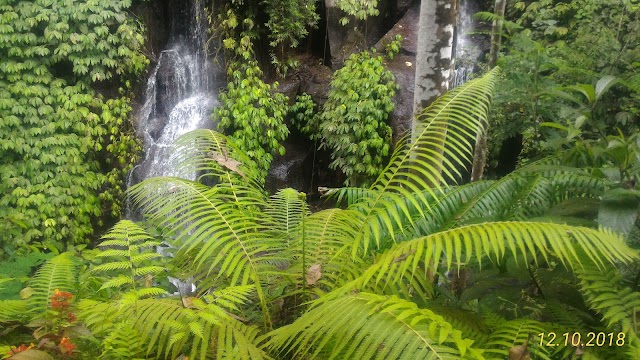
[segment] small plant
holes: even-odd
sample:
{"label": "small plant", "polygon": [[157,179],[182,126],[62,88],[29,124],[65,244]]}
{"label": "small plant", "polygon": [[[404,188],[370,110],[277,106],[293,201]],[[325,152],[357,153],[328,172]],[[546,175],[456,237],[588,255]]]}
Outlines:
{"label": "small plant", "polygon": [[25,353],[26,358],[53,359],[52,355],[64,358],[72,357],[77,347],[70,338],[70,334],[75,326],[76,319],[76,315],[71,311],[73,294],[55,289],[54,293],[51,295],[49,304],[43,318],[37,318],[30,323],[29,326],[37,326],[33,334],[38,345],[32,343],[28,346],[24,344],[16,347],[11,346],[5,356],[10,358],[20,353]]}
{"label": "small plant", "polygon": [[[246,35],[251,42],[259,42],[265,39],[269,40],[268,54],[278,75],[284,77],[288,71],[299,67],[299,62],[288,55],[289,49],[297,48],[301,40],[307,36],[310,28],[316,28],[319,17],[316,11],[316,0],[265,0],[258,2],[249,2],[233,0],[221,10],[217,8],[209,10],[208,20],[214,36],[221,34],[221,41],[226,44],[239,42]],[[234,48],[226,48],[233,51],[226,52],[227,58],[235,61],[236,53]],[[217,14],[214,18],[213,13]]]}
{"label": "small plant", "polygon": [[400,34],[397,34],[392,41],[385,45],[385,50],[386,54],[389,59],[392,59],[400,52],[403,38]]}
{"label": "small plant", "polygon": [[296,97],[296,101],[290,108],[290,116],[293,125],[303,133],[309,136],[313,140],[317,140],[318,136],[320,121],[316,105],[309,94],[304,93]]}

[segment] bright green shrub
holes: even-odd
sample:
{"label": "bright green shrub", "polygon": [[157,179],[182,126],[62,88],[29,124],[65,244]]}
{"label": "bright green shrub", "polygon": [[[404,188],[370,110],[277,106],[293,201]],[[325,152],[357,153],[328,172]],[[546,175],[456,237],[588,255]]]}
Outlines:
{"label": "bright green shrub", "polygon": [[[130,109],[129,98],[106,99],[92,88],[99,83],[101,88],[114,88],[127,76],[141,73],[148,61],[139,51],[143,41],[140,27],[126,16],[131,0],[103,1],[76,1],[44,0],[32,1],[0,0],[0,160],[0,219],[0,256],[29,244],[51,248],[64,249],[68,244],[85,242],[102,215],[119,215],[124,174],[138,145],[126,120]],[[106,175],[104,168],[114,169]]]}
{"label": "bright green shrub", "polygon": [[361,185],[370,183],[382,171],[391,147],[391,129],[388,124],[388,118],[394,107],[392,99],[397,88],[393,74],[385,68],[382,56],[377,56],[367,51],[350,55],[344,67],[334,73],[327,101],[324,105],[320,120],[318,135],[321,139],[321,146],[331,150],[333,162],[329,166],[334,169],[339,167],[348,177],[347,183],[351,185]]}
{"label": "bright green shrub", "polygon": [[277,82],[272,85],[266,83],[261,79],[262,73],[254,56],[250,38],[245,35],[238,45],[235,41],[230,40],[225,43],[226,49],[235,51],[240,59],[231,63],[227,69],[229,82],[227,86],[227,91],[220,94],[221,105],[214,110],[213,117],[218,123],[220,129],[230,134],[231,140],[237,142],[240,148],[245,151],[248,157],[256,162],[262,179],[265,178],[275,153],[284,154],[285,148],[279,143],[287,138],[289,131],[284,123],[284,116],[288,113],[287,96],[276,92]]}

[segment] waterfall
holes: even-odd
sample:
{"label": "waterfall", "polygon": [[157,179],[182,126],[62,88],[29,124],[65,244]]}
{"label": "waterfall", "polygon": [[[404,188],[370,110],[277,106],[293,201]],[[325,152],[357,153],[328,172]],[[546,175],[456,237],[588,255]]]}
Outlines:
{"label": "waterfall", "polygon": [[460,85],[471,79],[475,70],[475,64],[482,53],[476,41],[471,33],[475,30],[477,24],[473,18],[473,14],[480,10],[476,0],[460,0],[459,5],[457,31],[455,49],[455,70],[452,82],[452,88]]}
{"label": "waterfall", "polygon": [[[199,0],[171,0],[167,3],[172,17],[169,38],[165,47],[159,54],[147,80],[143,103],[136,113],[135,130],[143,140],[144,159],[132,169],[127,182],[129,187],[146,179],[158,176],[180,176],[195,180],[197,174],[177,174],[173,148],[174,141],[180,136],[192,130],[204,128],[216,128],[209,115],[218,103],[217,95],[218,87],[225,81],[223,70],[207,56],[207,18],[203,3]],[[196,291],[191,279],[182,280],[170,277],[169,281],[177,287],[180,296]],[[172,256],[173,247],[169,243],[164,243],[155,250],[164,256]],[[127,200],[126,217],[130,219],[139,219],[140,215],[132,211]]]}
{"label": "waterfall", "polygon": [[[192,130],[203,128],[214,128],[215,126],[210,118],[211,111],[217,104],[217,83],[224,79],[221,69],[214,66],[207,54],[206,14],[202,2],[197,0],[189,1],[172,1],[170,10],[173,15],[168,43],[160,53],[147,81],[143,104],[136,113],[136,129],[143,141],[144,159],[131,170],[128,186],[155,176],[177,176],[172,150],[172,143],[180,136]],[[196,179],[194,173],[190,179]]]}

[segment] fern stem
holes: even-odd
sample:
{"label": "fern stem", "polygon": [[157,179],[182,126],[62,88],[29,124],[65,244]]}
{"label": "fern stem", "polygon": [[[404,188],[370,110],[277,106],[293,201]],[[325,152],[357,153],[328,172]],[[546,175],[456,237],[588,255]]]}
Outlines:
{"label": "fern stem", "polygon": [[301,203],[301,227],[302,235],[301,233],[302,249],[302,273],[303,289],[306,289],[307,285],[306,278],[306,247],[305,242],[306,244],[305,233],[305,214],[306,210],[305,206],[306,202],[306,193],[300,193],[299,197],[300,196],[303,201]]}
{"label": "fern stem", "polygon": [[537,268],[535,271],[532,267],[533,263],[531,263],[527,268],[528,272],[542,299],[546,299],[546,298],[540,284],[539,279],[537,273]]}
{"label": "fern stem", "polygon": [[638,291],[638,286],[640,282],[640,270],[639,268],[633,284],[633,289],[634,291]]}

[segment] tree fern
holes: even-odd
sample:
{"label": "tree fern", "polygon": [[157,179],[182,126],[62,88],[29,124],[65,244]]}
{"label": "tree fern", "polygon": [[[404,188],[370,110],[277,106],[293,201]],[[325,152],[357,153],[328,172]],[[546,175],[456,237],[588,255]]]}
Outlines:
{"label": "tree fern", "polygon": [[472,347],[472,341],[463,337],[462,333],[455,329],[440,316],[426,309],[420,309],[414,303],[395,297],[382,296],[369,293],[359,293],[342,297],[323,303],[306,313],[292,324],[273,331],[269,342],[270,346],[293,354],[298,358],[347,359],[445,359],[482,358],[480,351]]}
{"label": "tree fern", "polygon": [[261,200],[247,195],[250,191],[244,194],[241,201],[244,207],[240,207],[236,197],[243,185],[238,185],[232,194],[220,191],[220,184],[212,187],[184,179],[159,177],[146,180],[131,189],[133,200],[151,220],[169,229],[171,234],[176,236],[178,250],[175,258],[183,260],[179,264],[187,274],[198,276],[213,274],[218,277],[224,276],[231,286],[254,284],[256,289],[268,323],[268,313],[262,285],[263,279],[273,268],[273,263],[281,259],[277,253],[284,247],[281,240],[271,237],[258,212],[249,208],[261,204]]}

